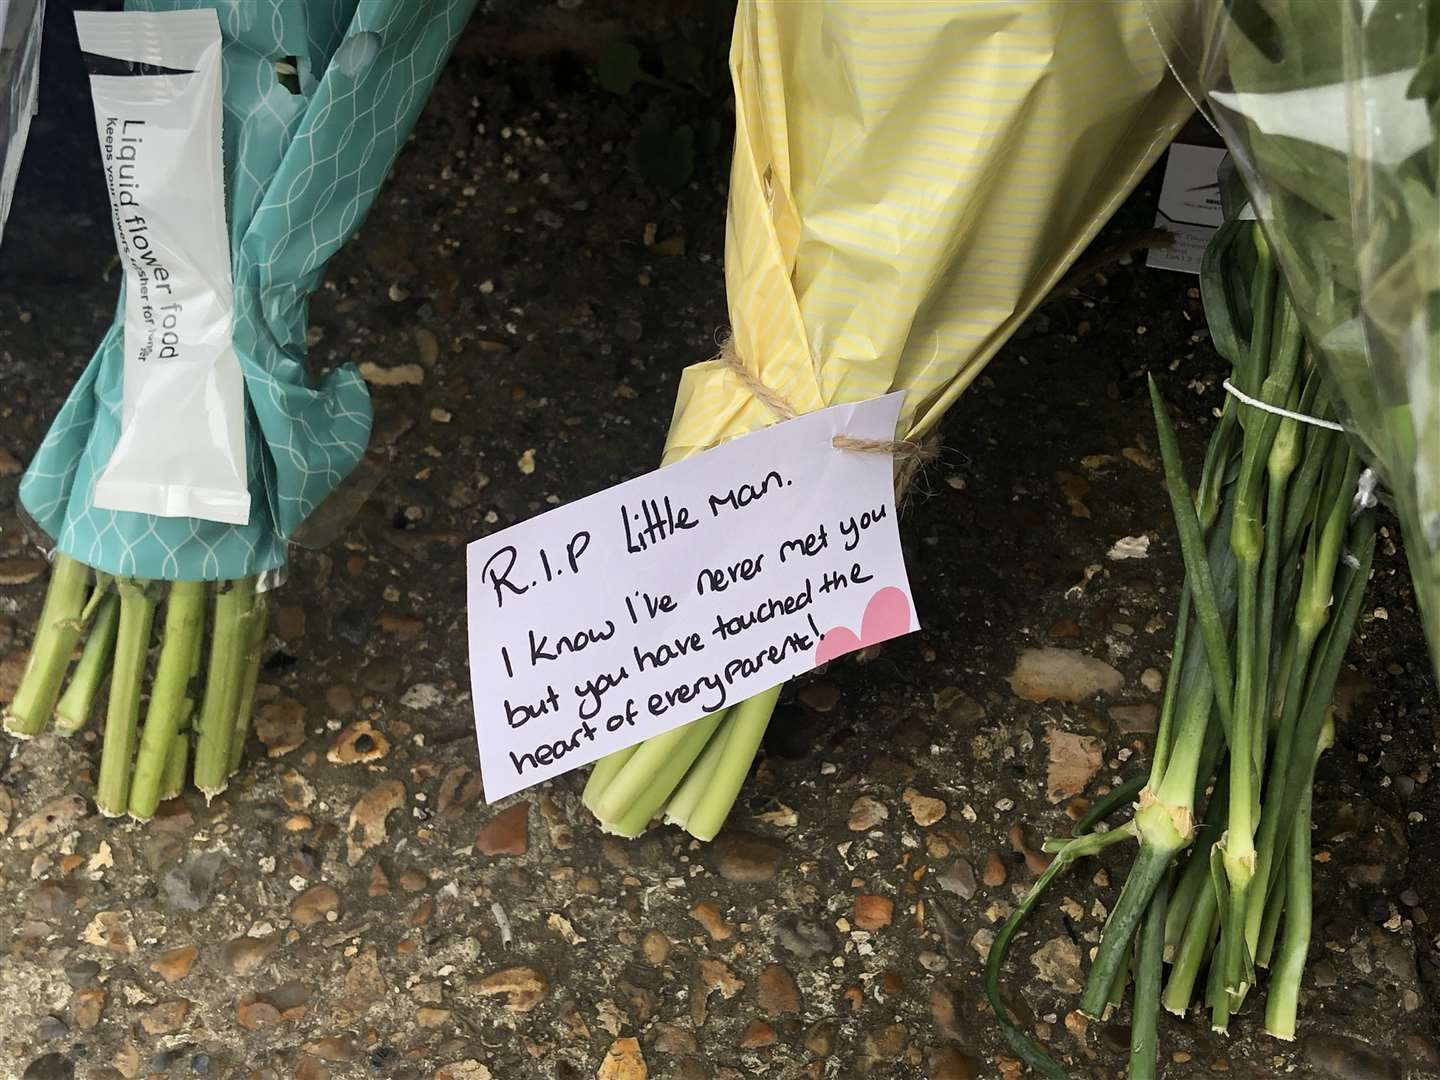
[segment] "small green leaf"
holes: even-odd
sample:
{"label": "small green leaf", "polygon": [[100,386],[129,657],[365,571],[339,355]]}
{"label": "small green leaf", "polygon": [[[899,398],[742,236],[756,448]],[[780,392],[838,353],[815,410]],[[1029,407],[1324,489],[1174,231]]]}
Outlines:
{"label": "small green leaf", "polygon": [[614,40],[606,45],[598,58],[596,75],[601,86],[618,95],[627,95],[644,76],[641,66],[641,54],[636,46],[624,40]]}
{"label": "small green leaf", "polygon": [[635,149],[637,171],[646,182],[668,190],[674,190],[684,186],[692,178],[695,162],[695,133],[688,124],[672,128],[662,125],[651,125],[642,129],[637,138]]}

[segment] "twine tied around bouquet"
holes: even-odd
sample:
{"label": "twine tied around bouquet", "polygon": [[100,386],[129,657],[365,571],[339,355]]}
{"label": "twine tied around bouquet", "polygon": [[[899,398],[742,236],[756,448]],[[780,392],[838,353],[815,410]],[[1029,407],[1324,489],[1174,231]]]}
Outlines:
{"label": "twine tied around bouquet", "polygon": [[[932,431],[919,440],[888,440],[863,438],[841,433],[832,437],[832,447],[843,451],[886,454],[896,460],[896,481],[897,502],[903,502],[913,479],[921,467],[939,455],[939,432]],[[748,370],[735,347],[733,336],[726,336],[716,359],[725,365],[748,392],[773,412],[782,421],[794,419],[802,414],[783,395],[766,384]]]}

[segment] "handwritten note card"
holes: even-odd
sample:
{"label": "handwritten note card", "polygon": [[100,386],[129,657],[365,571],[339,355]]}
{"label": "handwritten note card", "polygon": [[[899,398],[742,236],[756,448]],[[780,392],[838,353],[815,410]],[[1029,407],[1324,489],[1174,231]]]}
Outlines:
{"label": "handwritten note card", "polygon": [[467,551],[469,643],[475,714],[486,798],[494,800],[729,706],[840,655],[918,629],[898,537],[890,455],[833,448],[837,433],[865,439],[893,439],[902,397],[899,393],[857,404],[836,406],[770,427],[560,508],[470,544]]}

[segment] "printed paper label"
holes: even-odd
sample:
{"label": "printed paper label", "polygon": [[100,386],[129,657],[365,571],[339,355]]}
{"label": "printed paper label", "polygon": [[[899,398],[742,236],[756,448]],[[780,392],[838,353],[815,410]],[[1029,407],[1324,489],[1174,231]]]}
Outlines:
{"label": "printed paper label", "polygon": [[226,221],[222,129],[222,40],[218,17],[212,9],[155,12],[76,12],[77,39],[93,70],[90,84],[113,229],[124,275],[123,373],[119,437],[91,493],[95,508],[243,525],[250,521],[244,376],[232,342],[234,294]]}
{"label": "printed paper label", "polygon": [[1174,238],[1169,247],[1150,250],[1146,266],[1196,274],[1200,272],[1202,256],[1209,241],[1224,220],[1217,173],[1226,153],[1225,149],[1176,142],[1170,146],[1155,222],[1156,227],[1166,229]]}
{"label": "printed paper label", "polygon": [[471,543],[467,550],[469,646],[475,717],[486,797],[492,801],[734,704],[846,653],[918,629],[898,535],[890,454],[835,449],[833,436],[892,440],[903,395],[898,393],[861,403],[828,408],[764,429]]}

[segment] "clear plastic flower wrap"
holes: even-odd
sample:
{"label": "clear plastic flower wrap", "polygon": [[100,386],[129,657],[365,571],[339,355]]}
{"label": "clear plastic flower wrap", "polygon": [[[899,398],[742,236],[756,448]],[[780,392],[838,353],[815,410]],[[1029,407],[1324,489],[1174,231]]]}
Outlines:
{"label": "clear plastic flower wrap", "polygon": [[1174,70],[1226,140],[1312,342],[1318,347],[1344,424],[1365,458],[1379,470],[1399,516],[1433,661],[1440,671],[1440,250],[1440,145],[1436,129],[1440,106],[1440,2],[1419,0],[1145,0]]}
{"label": "clear plastic flower wrap", "polygon": [[0,0],[0,241],[3,234],[33,113],[36,109],[40,51],[45,0]]}

